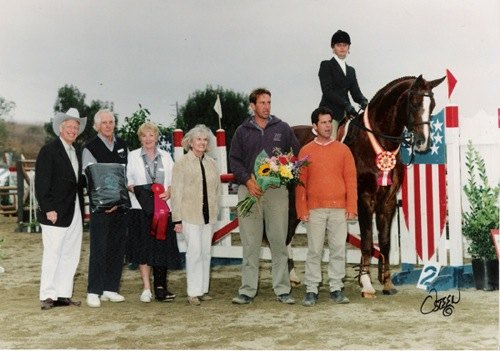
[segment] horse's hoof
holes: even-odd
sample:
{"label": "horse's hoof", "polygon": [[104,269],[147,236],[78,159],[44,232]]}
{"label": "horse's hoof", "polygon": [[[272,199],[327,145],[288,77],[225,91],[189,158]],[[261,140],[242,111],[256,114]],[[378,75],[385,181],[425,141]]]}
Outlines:
{"label": "horse's hoof", "polygon": [[299,281],[290,281],[290,284],[292,288],[293,288],[297,287],[301,285],[301,282]]}
{"label": "horse's hoof", "polygon": [[376,298],[376,297],[375,293],[363,292],[361,292],[361,296],[364,298],[368,299],[372,299]]}
{"label": "horse's hoof", "polygon": [[385,289],[383,291],[382,289],[383,295],[394,295],[398,292],[397,289],[392,288],[388,290]]}

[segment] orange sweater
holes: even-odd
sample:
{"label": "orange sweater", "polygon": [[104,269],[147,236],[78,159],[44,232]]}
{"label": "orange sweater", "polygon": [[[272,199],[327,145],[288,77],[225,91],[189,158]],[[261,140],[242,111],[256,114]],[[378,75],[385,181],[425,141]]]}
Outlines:
{"label": "orange sweater", "polygon": [[337,141],[333,141],[325,145],[320,145],[314,140],[302,147],[299,153],[299,159],[308,156],[310,164],[302,169],[300,178],[305,186],[298,185],[296,188],[296,208],[298,217],[301,218],[309,214],[309,209],[322,208],[345,208],[347,212],[352,213],[357,215],[357,183],[355,163],[352,154],[347,146]]}

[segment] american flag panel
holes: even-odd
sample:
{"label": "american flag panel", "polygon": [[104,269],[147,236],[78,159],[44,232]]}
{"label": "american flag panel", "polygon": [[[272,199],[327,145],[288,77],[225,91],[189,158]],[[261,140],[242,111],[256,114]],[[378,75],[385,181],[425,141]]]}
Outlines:
{"label": "american flag panel", "polygon": [[[446,220],[446,177],[444,128],[444,110],[432,117],[431,128],[432,146],[427,154],[416,154],[413,163],[405,168],[405,177],[402,187],[402,198],[404,218],[409,233],[415,237],[415,249],[418,256],[424,263],[433,260],[445,226]],[[405,149],[403,153],[403,160],[409,161],[409,152]]]}

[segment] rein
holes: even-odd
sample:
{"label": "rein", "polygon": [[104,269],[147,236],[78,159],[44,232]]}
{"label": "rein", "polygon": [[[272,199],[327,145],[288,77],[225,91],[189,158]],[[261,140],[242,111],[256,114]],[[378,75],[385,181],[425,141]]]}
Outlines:
{"label": "rein", "polygon": [[[413,163],[415,155],[415,138],[414,133],[410,130],[417,126],[424,125],[430,125],[431,121],[424,121],[415,123],[413,117],[413,113],[419,110],[420,106],[415,106],[411,101],[411,96],[424,96],[432,98],[434,95],[432,91],[420,93],[414,90],[415,81],[409,89],[407,97],[407,120],[408,120],[406,128],[400,136],[395,136],[389,135],[375,131],[370,127],[365,126],[365,124],[360,122],[356,117],[352,116],[346,117],[347,123],[352,124],[358,128],[379,138],[385,140],[399,144],[405,148],[410,148],[410,159],[408,163],[402,163],[408,166]],[[359,110],[357,115],[361,114],[361,110]]]}
{"label": "rein", "polygon": [[385,134],[378,132],[366,127],[365,126],[364,124],[359,122],[354,116],[350,116],[345,118],[350,121],[350,123],[362,130],[370,133],[382,139],[398,143],[405,145],[405,143],[408,139],[408,136],[406,136],[407,132],[402,132],[404,133],[400,136],[394,136]]}

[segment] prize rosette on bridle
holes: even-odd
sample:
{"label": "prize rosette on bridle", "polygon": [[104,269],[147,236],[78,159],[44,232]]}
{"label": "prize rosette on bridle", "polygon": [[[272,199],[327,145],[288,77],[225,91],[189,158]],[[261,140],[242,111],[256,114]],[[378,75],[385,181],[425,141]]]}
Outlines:
{"label": "prize rosette on bridle", "polygon": [[[262,150],[256,158],[254,165],[254,176],[257,183],[264,193],[270,187],[278,188],[282,185],[295,185],[300,183],[299,179],[301,168],[308,165],[307,157],[299,161],[293,154],[291,150],[289,153],[282,153],[278,147],[274,150],[274,156],[270,157],[265,150]],[[250,215],[252,206],[259,200],[252,195],[248,195],[237,204],[238,215],[244,217]]]}

